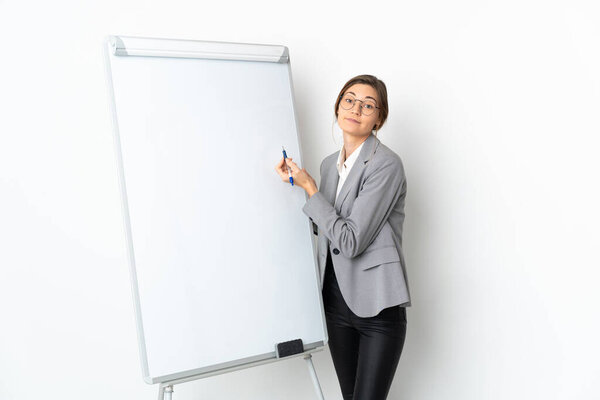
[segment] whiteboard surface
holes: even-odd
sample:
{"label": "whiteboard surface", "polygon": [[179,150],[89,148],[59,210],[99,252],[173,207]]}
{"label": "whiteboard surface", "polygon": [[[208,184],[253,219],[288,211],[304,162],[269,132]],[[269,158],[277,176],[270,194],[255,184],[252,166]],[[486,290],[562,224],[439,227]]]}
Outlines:
{"label": "whiteboard surface", "polygon": [[284,144],[288,155],[301,165],[301,157],[293,104],[293,93],[289,63],[155,57],[115,56],[107,45],[109,85],[113,92],[117,156],[119,164],[143,374],[146,382],[155,383],[273,357],[276,343],[301,338],[305,345],[324,346],[327,339],[310,223],[301,210],[306,200],[305,190],[282,183],[274,170]]}

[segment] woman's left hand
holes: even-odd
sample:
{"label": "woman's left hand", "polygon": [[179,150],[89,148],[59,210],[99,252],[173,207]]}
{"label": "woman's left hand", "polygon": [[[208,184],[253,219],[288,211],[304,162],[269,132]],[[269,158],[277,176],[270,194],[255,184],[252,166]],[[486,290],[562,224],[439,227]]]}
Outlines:
{"label": "woman's left hand", "polygon": [[[304,168],[300,169],[290,158],[286,158],[287,165],[291,168],[294,184],[306,190],[311,197],[318,189],[315,181],[308,173]],[[287,168],[284,164],[283,157],[275,168],[278,173],[284,181],[288,181],[288,175]]]}

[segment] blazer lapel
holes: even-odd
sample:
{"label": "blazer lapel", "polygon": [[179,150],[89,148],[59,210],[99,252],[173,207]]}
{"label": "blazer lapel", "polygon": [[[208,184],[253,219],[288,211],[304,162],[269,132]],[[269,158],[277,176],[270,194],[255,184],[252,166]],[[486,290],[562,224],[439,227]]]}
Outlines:
{"label": "blazer lapel", "polygon": [[[362,172],[374,151],[380,142],[372,133],[365,141],[363,146],[342,187],[335,202],[334,207],[339,215],[341,209],[341,205],[353,186],[355,186],[362,175]],[[332,201],[335,197],[335,194],[339,180],[339,175],[335,164],[332,169],[338,177],[335,180],[335,185],[333,188],[333,192]],[[331,187],[332,183],[327,186]]]}

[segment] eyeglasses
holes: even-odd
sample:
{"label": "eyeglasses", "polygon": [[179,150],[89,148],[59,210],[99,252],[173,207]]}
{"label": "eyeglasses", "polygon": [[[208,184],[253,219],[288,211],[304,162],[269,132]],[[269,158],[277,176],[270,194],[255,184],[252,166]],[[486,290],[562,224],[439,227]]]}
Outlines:
{"label": "eyeglasses", "polygon": [[340,104],[343,109],[348,110],[352,109],[356,101],[360,101],[361,103],[360,105],[362,113],[367,116],[372,114],[376,109],[380,109],[373,100],[369,99],[364,100],[360,100],[356,99],[353,95],[347,93],[347,94],[341,96],[342,98]]}

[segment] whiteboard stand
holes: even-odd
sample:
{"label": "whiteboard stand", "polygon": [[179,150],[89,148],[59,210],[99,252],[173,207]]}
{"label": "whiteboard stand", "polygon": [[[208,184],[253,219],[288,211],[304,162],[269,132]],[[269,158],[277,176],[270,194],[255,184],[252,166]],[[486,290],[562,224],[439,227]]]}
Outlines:
{"label": "whiteboard stand", "polygon": [[[208,373],[202,374],[160,383],[159,387],[158,400],[172,400],[172,395],[174,390],[173,385],[179,384],[205,378],[212,376],[231,372],[242,369],[249,368],[282,360],[285,358],[274,358],[276,359],[265,360],[242,365]],[[312,360],[312,353],[319,351],[322,351],[323,347],[318,349],[314,349],[301,353],[287,357],[284,359],[302,356],[306,360],[316,393],[316,398],[319,400],[324,400],[324,398]]]}
{"label": "whiteboard stand", "polygon": [[[274,174],[272,164],[281,154],[282,143],[300,164],[302,157],[294,104],[290,60],[287,46],[111,36],[105,44],[105,61],[133,298],[143,379],[149,384],[160,384],[158,400],[172,400],[173,385],[299,356],[305,359],[319,400],[324,399],[311,356],[326,346],[328,338],[311,223],[300,210],[307,200],[306,193],[283,186]],[[228,159],[242,159],[254,172],[252,179],[236,181],[236,185],[223,184],[239,173],[237,164],[223,162],[224,153]],[[165,314],[169,316],[169,324],[164,323]],[[234,313],[236,318],[221,318]],[[164,286],[172,289],[165,295]],[[224,297],[222,287],[229,288]]]}

